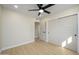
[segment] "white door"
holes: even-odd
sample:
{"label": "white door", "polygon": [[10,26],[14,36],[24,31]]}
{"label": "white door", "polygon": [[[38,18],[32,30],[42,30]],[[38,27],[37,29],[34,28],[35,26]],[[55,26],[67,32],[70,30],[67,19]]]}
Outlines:
{"label": "white door", "polygon": [[48,38],[49,43],[50,42],[61,46],[72,50],[77,51],[77,30],[78,32],[77,28],[78,30],[77,23],[77,15],[73,15],[71,16],[65,17],[58,19],[49,21],[48,24],[48,33],[49,31]]}
{"label": "white door", "polygon": [[41,25],[41,30],[40,28],[41,32],[41,40],[47,41],[46,40],[46,22],[43,23],[39,25]]}

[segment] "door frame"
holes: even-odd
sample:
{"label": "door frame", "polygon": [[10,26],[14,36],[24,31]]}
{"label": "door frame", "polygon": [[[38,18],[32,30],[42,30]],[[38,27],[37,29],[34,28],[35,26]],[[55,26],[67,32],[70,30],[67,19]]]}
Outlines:
{"label": "door frame", "polygon": [[[78,23],[77,21],[78,28],[78,31],[77,36],[78,34],[77,38],[78,42],[77,40],[77,53],[79,53],[79,12],[72,14],[60,17],[54,19],[53,20],[66,17],[74,15],[77,15],[78,18],[77,19]],[[46,22],[46,42],[48,42],[48,32],[49,34],[48,29],[48,22],[52,20],[53,19],[47,21]]]}

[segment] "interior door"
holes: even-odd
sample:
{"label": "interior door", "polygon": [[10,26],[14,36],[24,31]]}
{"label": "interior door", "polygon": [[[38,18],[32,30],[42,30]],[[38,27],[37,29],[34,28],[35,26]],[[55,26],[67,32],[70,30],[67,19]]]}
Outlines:
{"label": "interior door", "polygon": [[41,36],[42,38],[41,39],[45,41],[46,41],[46,22],[45,22],[41,24],[41,30],[40,28],[41,32]]}
{"label": "interior door", "polygon": [[78,30],[76,29],[78,29],[77,24],[77,15],[73,15],[71,16],[65,17],[54,20],[49,21],[48,24],[48,33],[49,31],[48,38],[49,43],[50,42],[61,46],[72,50],[77,51],[77,34]]}

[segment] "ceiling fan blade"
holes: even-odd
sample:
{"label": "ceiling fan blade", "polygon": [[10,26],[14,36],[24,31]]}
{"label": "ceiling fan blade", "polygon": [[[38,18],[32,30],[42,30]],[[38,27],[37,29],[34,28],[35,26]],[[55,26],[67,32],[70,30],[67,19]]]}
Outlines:
{"label": "ceiling fan blade", "polygon": [[44,12],[50,14],[50,12],[46,10],[44,10]]}
{"label": "ceiling fan blade", "polygon": [[43,4],[37,4],[38,8],[41,9]]}
{"label": "ceiling fan blade", "polygon": [[41,14],[39,11],[38,16]]}
{"label": "ceiling fan blade", "polygon": [[32,10],[27,10],[30,11],[39,11],[39,9],[30,9]]}
{"label": "ceiling fan blade", "polygon": [[41,9],[45,9],[54,5],[56,4],[49,4],[45,6]]}
{"label": "ceiling fan blade", "polygon": [[42,7],[44,5],[42,4],[38,4]]}

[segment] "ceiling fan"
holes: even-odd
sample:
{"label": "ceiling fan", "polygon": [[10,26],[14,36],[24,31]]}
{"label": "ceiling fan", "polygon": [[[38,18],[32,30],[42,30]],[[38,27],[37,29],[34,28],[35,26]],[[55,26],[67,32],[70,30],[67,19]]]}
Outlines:
{"label": "ceiling fan", "polygon": [[50,12],[44,9],[46,9],[50,7],[56,5],[54,4],[49,4],[45,6],[42,5],[44,4],[37,4],[38,9],[32,9],[27,11],[39,11],[38,16],[42,13],[44,12],[48,14],[52,13]]}

